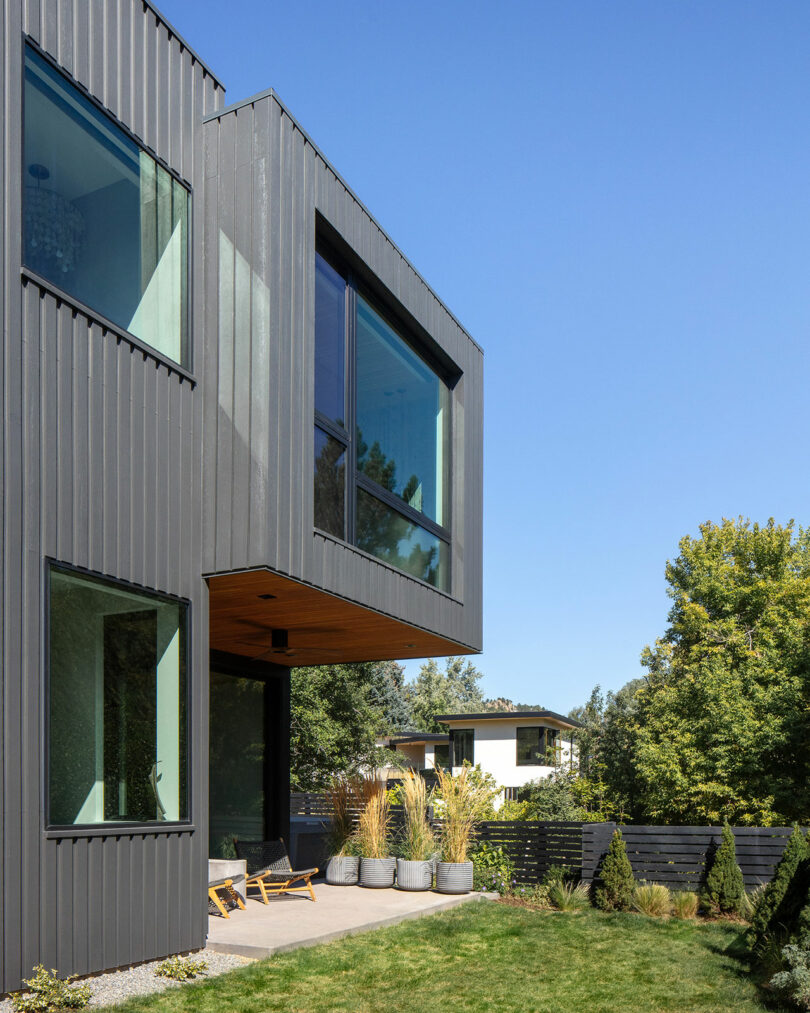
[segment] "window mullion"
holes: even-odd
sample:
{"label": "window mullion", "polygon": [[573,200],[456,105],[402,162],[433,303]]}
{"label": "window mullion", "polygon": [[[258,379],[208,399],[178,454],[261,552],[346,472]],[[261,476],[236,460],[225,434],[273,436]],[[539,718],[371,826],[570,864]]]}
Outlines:
{"label": "window mullion", "polygon": [[356,544],[357,484],[356,395],[357,387],[356,362],[356,315],[357,299],[356,284],[351,273],[347,280],[345,306],[346,317],[345,342],[346,366],[345,370],[347,403],[346,411],[348,438],[346,476],[346,517],[347,539],[351,544]]}

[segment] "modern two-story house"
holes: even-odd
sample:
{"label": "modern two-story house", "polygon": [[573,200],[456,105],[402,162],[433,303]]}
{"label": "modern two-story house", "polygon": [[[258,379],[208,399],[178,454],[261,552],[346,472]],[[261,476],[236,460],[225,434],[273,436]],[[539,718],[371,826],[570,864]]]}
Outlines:
{"label": "modern two-story house", "polygon": [[227,107],[219,79],[147,0],[11,0],[2,6],[2,265],[3,340],[0,429],[2,480],[2,860],[0,864],[0,990],[16,989],[37,962],[79,975],[202,946],[205,940],[209,823],[222,834],[245,825],[268,837],[285,832],[289,816],[289,669],[296,665],[469,653],[481,648],[482,355],[480,349],[400,252],[271,91]]}

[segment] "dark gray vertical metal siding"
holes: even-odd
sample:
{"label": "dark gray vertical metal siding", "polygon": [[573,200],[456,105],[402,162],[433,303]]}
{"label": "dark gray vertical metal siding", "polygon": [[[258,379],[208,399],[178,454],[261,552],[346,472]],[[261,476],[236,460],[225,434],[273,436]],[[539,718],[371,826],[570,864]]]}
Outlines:
{"label": "dark gray vertical metal siding", "polygon": [[[3,668],[0,787],[3,814],[0,876],[0,990],[16,988],[37,961],[66,972],[85,973],[203,945],[206,930],[208,603],[202,572],[202,387],[20,275],[21,33],[25,31],[193,187],[193,237],[202,236],[203,152],[201,118],[221,105],[222,89],[205,67],[149,5],[136,0],[5,0],[1,6],[2,186],[4,343],[0,364],[0,467],[3,479],[0,610]],[[43,734],[44,702],[44,558],[51,557],[191,600],[191,809],[195,827],[162,833],[111,829],[106,834],[55,835],[44,831]],[[199,242],[193,253],[192,322],[194,369],[203,368],[201,250]]]}
{"label": "dark gray vertical metal siding", "polygon": [[[482,355],[478,348],[307,139],[271,93],[209,119],[205,126],[207,200],[205,230],[207,319],[219,321],[219,344],[207,350],[212,366],[206,370],[204,441],[207,452],[204,522],[204,566],[207,573],[264,565],[470,646],[481,646],[482,434]],[[445,595],[341,543],[313,533],[313,296],[316,211],[328,220],[389,291],[455,363],[464,376],[454,392],[453,519],[453,596]]]}

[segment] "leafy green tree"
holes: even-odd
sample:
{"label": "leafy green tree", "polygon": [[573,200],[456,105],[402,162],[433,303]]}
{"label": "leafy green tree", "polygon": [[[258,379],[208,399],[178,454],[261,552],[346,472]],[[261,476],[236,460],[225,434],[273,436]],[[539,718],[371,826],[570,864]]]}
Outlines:
{"label": "leafy green tree", "polygon": [[753,915],[751,925],[747,935],[749,945],[755,950],[759,948],[773,926],[776,914],[789,890],[800,864],[809,857],[806,839],[798,824],[794,824],[792,835],[789,839],[773,877],[760,896]]}
{"label": "leafy green tree", "polygon": [[621,820],[642,815],[638,775],[633,762],[637,727],[638,692],[644,684],[644,679],[634,679],[616,692],[603,693],[600,686],[596,686],[586,704],[571,711],[569,715],[583,725],[573,733],[579,756],[579,770],[588,783],[589,809],[600,811],[605,819]]}
{"label": "leafy green tree", "polygon": [[482,674],[470,661],[462,657],[450,657],[445,660],[445,671],[441,672],[435,659],[430,659],[423,664],[414,683],[408,685],[408,695],[412,709],[414,726],[417,730],[430,732],[446,731],[446,727],[435,720],[436,714],[457,713],[469,713],[483,710],[483,699],[479,684]]}
{"label": "leafy green tree", "polygon": [[771,825],[808,818],[810,810],[810,540],[807,532],[769,522],[764,527],[741,519],[702,524],[699,537],[682,538],[678,557],[665,568],[672,603],[666,635],[645,651],[642,660],[648,671],[646,683],[636,695],[632,764],[639,778],[643,809],[650,820],[678,823],[715,823],[726,818],[740,824]]}
{"label": "leafy green tree", "polygon": [[711,912],[722,914],[742,915],[745,909],[745,887],[742,873],[736,861],[736,854],[734,836],[729,824],[725,822],[722,829],[721,842],[715,854],[713,862],[706,878],[705,886],[701,892],[701,899]]}
{"label": "leafy green tree", "polygon": [[354,773],[363,765],[376,766],[379,756],[374,744],[378,735],[390,729],[390,680],[397,678],[387,663],[364,663],[294,668],[291,673],[291,785],[298,790],[323,790],[335,773]]}
{"label": "leafy green tree", "polygon": [[625,911],[631,908],[635,883],[631,865],[626,853],[626,849],[620,829],[616,829],[601,868],[600,877],[603,884],[594,891],[594,904],[603,911]]}

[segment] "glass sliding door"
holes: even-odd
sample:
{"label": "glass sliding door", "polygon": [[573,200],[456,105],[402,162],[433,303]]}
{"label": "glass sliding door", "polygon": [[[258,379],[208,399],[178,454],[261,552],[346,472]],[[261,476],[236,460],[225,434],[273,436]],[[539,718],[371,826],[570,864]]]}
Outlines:
{"label": "glass sliding door", "polygon": [[265,768],[266,744],[266,682],[212,670],[210,677],[209,856],[215,858],[234,857],[233,838],[260,840],[264,838],[266,821]]}

